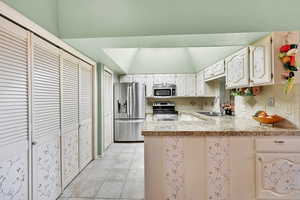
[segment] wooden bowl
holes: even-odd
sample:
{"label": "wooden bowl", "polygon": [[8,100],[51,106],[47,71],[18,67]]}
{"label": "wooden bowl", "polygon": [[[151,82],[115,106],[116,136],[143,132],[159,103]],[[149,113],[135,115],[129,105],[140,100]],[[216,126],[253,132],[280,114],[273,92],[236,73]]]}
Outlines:
{"label": "wooden bowl", "polygon": [[284,118],[281,117],[277,115],[268,115],[266,116],[258,116],[260,117],[253,116],[253,119],[261,123],[266,124],[274,124],[279,122],[283,120]]}

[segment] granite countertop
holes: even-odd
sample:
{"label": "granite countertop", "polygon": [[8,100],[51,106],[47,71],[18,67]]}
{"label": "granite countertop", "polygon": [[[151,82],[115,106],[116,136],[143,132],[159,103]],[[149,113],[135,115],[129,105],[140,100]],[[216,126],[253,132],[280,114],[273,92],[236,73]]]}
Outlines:
{"label": "granite countertop", "polygon": [[197,112],[180,111],[179,114],[189,114],[199,118],[199,121],[145,121],[143,126],[142,133],[145,136],[282,136],[300,136],[300,129],[290,128],[274,127],[267,125],[259,125],[259,123],[253,120],[249,119],[244,119],[231,116],[222,116],[212,117],[196,113]]}

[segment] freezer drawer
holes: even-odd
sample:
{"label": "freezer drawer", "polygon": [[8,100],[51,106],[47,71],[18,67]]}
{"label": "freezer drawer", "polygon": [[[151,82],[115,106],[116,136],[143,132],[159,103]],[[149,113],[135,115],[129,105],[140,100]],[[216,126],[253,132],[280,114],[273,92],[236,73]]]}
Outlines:
{"label": "freezer drawer", "polygon": [[114,123],[115,129],[114,128],[115,131],[114,138],[116,142],[120,142],[139,141],[144,141],[144,137],[141,134],[142,127],[144,122],[144,119],[132,120],[125,120],[119,119],[121,120],[115,119]]}

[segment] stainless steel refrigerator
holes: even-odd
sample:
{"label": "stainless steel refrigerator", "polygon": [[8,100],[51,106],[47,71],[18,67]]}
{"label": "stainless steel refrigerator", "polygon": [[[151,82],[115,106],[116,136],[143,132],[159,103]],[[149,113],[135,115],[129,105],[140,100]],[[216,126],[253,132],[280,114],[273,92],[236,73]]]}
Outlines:
{"label": "stainless steel refrigerator", "polygon": [[142,126],[145,119],[145,85],[140,83],[132,82],[134,83],[118,83],[114,84],[114,138],[115,142],[126,142],[143,141],[144,139],[141,133]]}

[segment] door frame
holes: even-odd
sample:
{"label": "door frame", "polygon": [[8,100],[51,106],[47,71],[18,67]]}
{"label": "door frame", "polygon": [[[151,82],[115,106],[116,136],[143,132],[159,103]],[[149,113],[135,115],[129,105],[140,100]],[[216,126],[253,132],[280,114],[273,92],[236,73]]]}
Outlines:
{"label": "door frame", "polygon": [[[104,98],[105,94],[104,93],[105,90],[104,85],[104,72],[111,74],[112,78],[112,103],[113,101],[113,87],[114,79],[113,81],[114,76],[114,72],[107,66],[103,64],[101,68],[102,68],[101,77],[101,111],[101,136],[100,134],[101,140],[101,152],[99,152],[100,156],[103,155],[103,154],[105,150],[104,146],[105,142],[105,138],[104,123]],[[112,131],[114,134],[114,127],[112,123]],[[112,114],[113,112],[113,106],[112,107]],[[113,103],[111,104],[113,105]]]}

